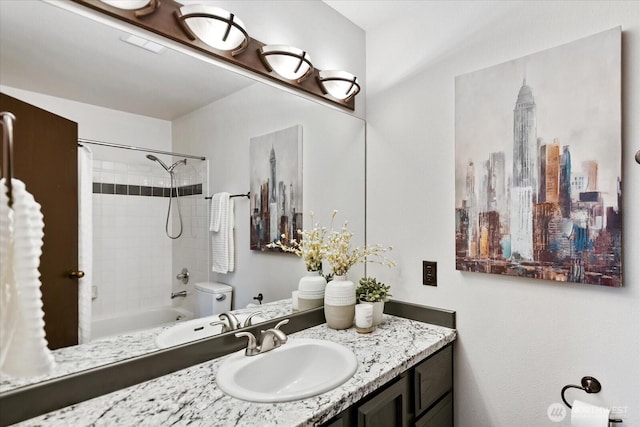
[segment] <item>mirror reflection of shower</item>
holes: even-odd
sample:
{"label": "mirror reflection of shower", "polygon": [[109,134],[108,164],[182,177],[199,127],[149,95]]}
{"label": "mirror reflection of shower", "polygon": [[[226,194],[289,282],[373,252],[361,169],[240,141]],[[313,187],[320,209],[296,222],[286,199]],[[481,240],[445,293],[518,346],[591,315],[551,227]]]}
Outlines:
{"label": "mirror reflection of shower", "polygon": [[[183,221],[179,201],[179,196],[177,187],[175,184],[175,179],[174,168],[180,164],[187,165],[187,160],[183,159],[175,162],[170,166],[168,166],[161,160],[152,154],[145,156],[150,160],[157,162],[170,174],[170,185],[169,202],[167,212],[165,227],[165,231],[167,236],[172,239],[177,239],[183,234]],[[177,235],[171,235],[169,228],[169,223],[174,196],[175,198],[179,221],[179,231]],[[175,191],[175,197],[174,194],[174,189]]]}

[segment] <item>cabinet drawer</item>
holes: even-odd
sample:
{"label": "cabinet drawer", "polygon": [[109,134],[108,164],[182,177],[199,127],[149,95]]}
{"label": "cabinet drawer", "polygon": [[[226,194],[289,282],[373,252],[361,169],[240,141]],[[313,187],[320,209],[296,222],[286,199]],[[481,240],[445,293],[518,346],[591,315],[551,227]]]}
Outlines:
{"label": "cabinet drawer", "polygon": [[452,346],[448,346],[438,352],[423,362],[416,366],[414,370],[415,398],[415,408],[416,416],[419,416],[441,397],[452,389],[453,384],[452,365]]}
{"label": "cabinet drawer", "polygon": [[453,427],[453,402],[452,393],[450,392],[420,418],[415,423],[415,427]]}

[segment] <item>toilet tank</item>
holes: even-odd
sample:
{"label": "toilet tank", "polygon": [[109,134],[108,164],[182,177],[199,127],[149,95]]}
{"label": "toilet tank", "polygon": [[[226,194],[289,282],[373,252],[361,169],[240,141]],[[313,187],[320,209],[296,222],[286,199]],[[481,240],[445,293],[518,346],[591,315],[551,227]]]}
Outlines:
{"label": "toilet tank", "polygon": [[194,285],[195,289],[196,303],[196,317],[205,317],[230,311],[231,309],[232,287],[226,284],[211,282],[201,282]]}

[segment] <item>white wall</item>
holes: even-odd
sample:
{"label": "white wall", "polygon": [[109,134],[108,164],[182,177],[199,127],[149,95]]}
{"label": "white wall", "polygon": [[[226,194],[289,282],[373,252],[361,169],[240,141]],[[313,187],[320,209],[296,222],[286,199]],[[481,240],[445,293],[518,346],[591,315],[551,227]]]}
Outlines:
{"label": "white wall", "polygon": [[[604,384],[601,394],[588,396],[578,391],[568,392],[569,401],[578,398],[603,405],[627,408],[624,426],[640,425],[640,265],[637,261],[640,245],[640,167],[632,158],[640,146],[640,89],[640,3],[594,1],[538,2],[404,2],[411,18],[402,22],[388,22],[367,34],[367,68],[369,76],[367,111],[368,177],[368,211],[367,226],[369,242],[392,242],[398,268],[375,273],[392,284],[393,295],[400,300],[457,310],[459,338],[455,348],[455,417],[457,426],[526,426],[569,425],[569,416],[558,425],[547,418],[548,405],[560,401],[560,389],[566,384],[577,384],[584,375],[593,375]],[[623,28],[623,121],[624,275],[625,287],[616,289],[455,271],[454,234],[454,77],[588,36],[619,25]],[[438,261],[438,288],[421,286],[421,260]],[[418,43],[401,43],[401,38]],[[389,226],[391,220],[400,226]]]}
{"label": "white wall", "polygon": [[[61,116],[78,123],[78,133],[80,138],[170,151],[172,146],[171,135],[171,122],[150,117],[133,114],[88,104],[5,86],[0,86],[0,88],[4,93],[50,111]],[[137,159],[145,156],[138,152],[134,153],[127,151],[91,146],[92,151],[107,159],[120,159],[124,157]]]}
{"label": "white wall", "polygon": [[[249,143],[251,138],[297,125],[303,126],[303,191],[304,229],[312,227],[308,212],[316,213],[315,220],[328,227],[333,209],[339,210],[336,226],[348,219],[356,246],[364,240],[364,122],[359,119],[264,85],[256,84],[179,119],[173,122],[174,149],[185,152],[196,152],[205,155],[210,161],[210,194],[225,191],[232,193],[247,193],[250,184]],[[262,291],[266,302],[290,297],[298,282],[305,272],[304,263],[295,256],[249,250],[249,201],[245,198],[235,198],[235,272],[227,274],[211,273],[211,279],[232,285],[234,289],[234,307],[242,307],[251,302],[254,296]],[[359,276],[361,269],[354,268],[352,280]]]}

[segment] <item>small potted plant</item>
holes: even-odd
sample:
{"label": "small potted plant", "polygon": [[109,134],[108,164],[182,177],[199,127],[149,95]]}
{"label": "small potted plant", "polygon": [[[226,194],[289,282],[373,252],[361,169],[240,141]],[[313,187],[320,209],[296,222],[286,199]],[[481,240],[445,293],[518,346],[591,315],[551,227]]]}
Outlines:
{"label": "small potted plant", "polygon": [[356,289],[356,297],[360,303],[368,303],[373,305],[373,325],[375,326],[381,323],[384,309],[384,303],[391,295],[390,291],[390,286],[378,281],[376,278],[370,277],[360,278],[358,287]]}

